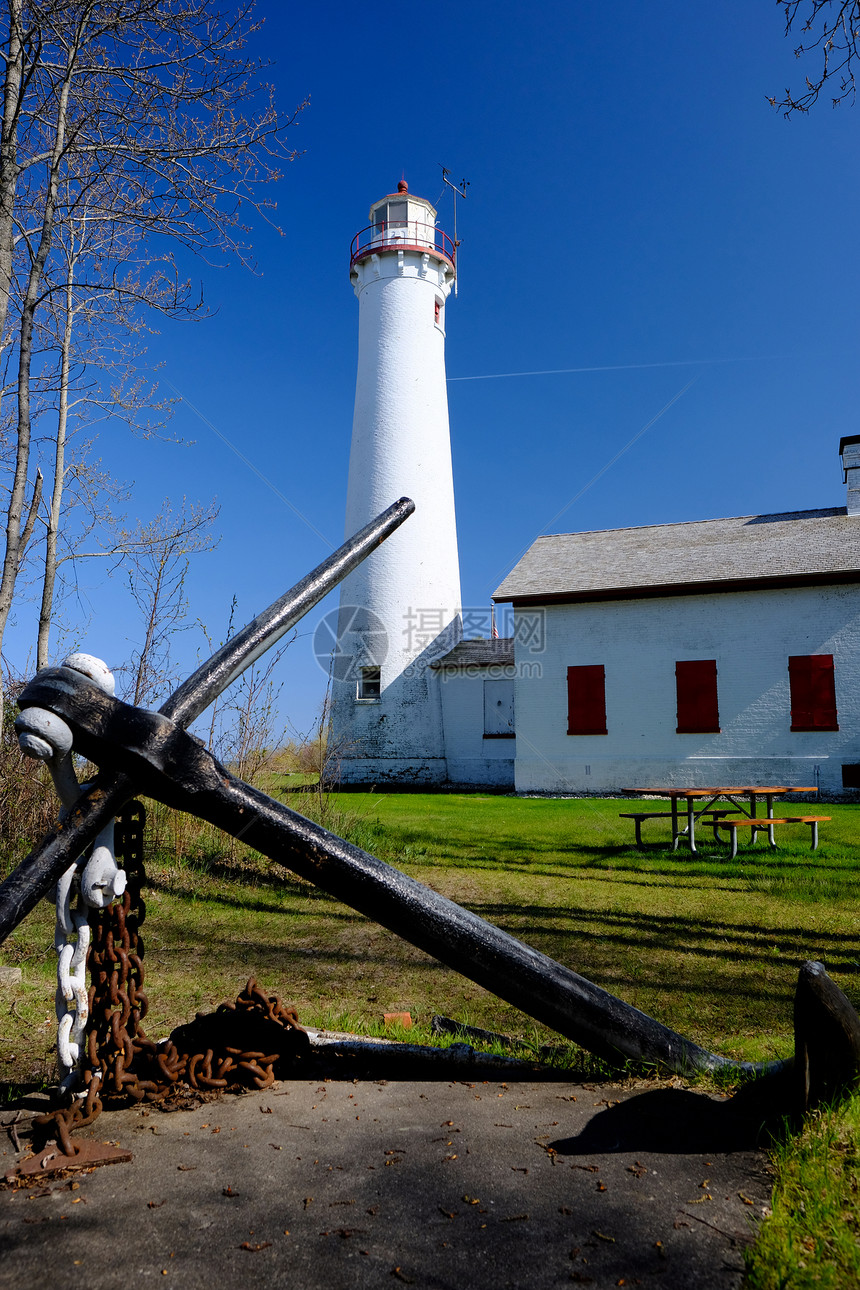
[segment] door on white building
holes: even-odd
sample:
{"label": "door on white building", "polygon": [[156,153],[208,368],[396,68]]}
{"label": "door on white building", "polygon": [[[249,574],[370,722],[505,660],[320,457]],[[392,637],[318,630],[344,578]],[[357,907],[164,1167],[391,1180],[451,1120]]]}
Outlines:
{"label": "door on white building", "polygon": [[515,732],[514,717],[514,679],[488,680],[484,680],[484,737],[512,736]]}

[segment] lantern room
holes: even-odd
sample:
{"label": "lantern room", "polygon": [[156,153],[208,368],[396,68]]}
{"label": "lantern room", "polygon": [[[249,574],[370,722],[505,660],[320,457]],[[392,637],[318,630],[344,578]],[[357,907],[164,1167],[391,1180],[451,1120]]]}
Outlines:
{"label": "lantern room", "polygon": [[436,226],[436,210],[428,200],[409,194],[407,182],[401,179],[396,193],[389,194],[372,205],[369,214],[370,224],[354,236],[351,247],[351,267],[368,256],[391,250],[428,253],[455,268],[455,244],[448,234]]}

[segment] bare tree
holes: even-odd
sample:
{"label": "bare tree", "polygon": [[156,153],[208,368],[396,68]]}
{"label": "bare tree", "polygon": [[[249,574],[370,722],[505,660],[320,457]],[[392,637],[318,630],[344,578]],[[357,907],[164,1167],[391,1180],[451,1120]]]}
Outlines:
{"label": "bare tree", "polygon": [[855,82],[854,67],[857,56],[857,40],[860,33],[860,0],[776,0],[785,15],[785,35],[800,32],[802,39],[794,52],[797,59],[808,57],[817,58],[817,71],[811,76],[805,76],[805,89],[800,95],[786,88],[784,98],[778,103],[776,97],[769,98],[770,105],[781,108],[787,118],[794,112],[807,112],[817,101],[825,83],[830,82],[833,107],[848,99],[853,102],[855,98]]}
{"label": "bare tree", "polygon": [[212,549],[218,543],[211,533],[219,511],[214,505],[205,509],[197,504],[188,505],[184,500],[180,509],[174,512],[167,499],[157,517],[147,524],[141,524],[123,538],[123,553],[130,567],[128,577],[131,595],[141,614],[143,638],[132,654],[129,683],[125,686],[126,696],[135,706],[152,706],[167,693],[176,679],[172,672],[170,655],[172,641],[176,634],[195,624],[186,622],[187,604],[185,585],[191,554]]}
{"label": "bare tree", "polygon": [[[85,317],[75,304],[86,291],[123,301],[126,315],[154,306],[166,314],[195,310],[190,283],[181,281],[172,255],[175,245],[207,257],[251,263],[243,209],[267,213],[260,186],[279,176],[281,163],[295,155],[284,144],[284,130],[293,121],[278,114],[270,88],[260,83],[260,66],[243,52],[254,25],[251,0],[223,9],[217,0],[0,0],[3,115],[0,131],[0,342],[15,380],[6,382],[15,401],[4,551],[0,579],[0,650],[38,501],[33,479],[34,387],[44,375],[38,366],[40,315],[66,293],[64,319],[85,328]],[[78,255],[73,279],[68,273],[69,231],[85,210],[88,236],[78,247],[92,246],[92,230],[100,230],[98,257]],[[62,503],[62,428],[58,438],[48,529],[55,541]],[[71,354],[71,332],[60,346],[57,414],[65,426]],[[50,615],[51,586],[43,605]],[[45,571],[50,582],[52,559],[49,555]]]}
{"label": "bare tree", "polygon": [[[90,438],[73,456],[67,456],[72,433],[107,418],[119,419],[144,436],[160,430],[172,411],[172,399],[158,399],[155,382],[140,375],[139,362],[144,352],[137,339],[146,328],[139,307],[143,302],[149,311],[177,313],[175,287],[160,270],[142,279],[133,260],[136,243],[128,235],[117,237],[102,219],[97,185],[72,204],[57,234],[55,281],[46,284],[43,329],[45,351],[55,352],[56,361],[42,370],[38,383],[45,399],[54,399],[54,417],[49,435],[53,480],[44,523],[44,558],[37,644],[37,668],[47,667],[58,574],[62,563],[121,554],[123,541],[105,498],[123,491],[89,458]],[[68,528],[69,514],[82,505],[86,516],[83,533],[78,525],[60,554],[61,528]],[[83,550],[80,542],[98,527],[104,532],[99,549]],[[77,484],[69,498],[66,487],[70,480]],[[120,264],[125,272],[118,281]]]}
{"label": "bare tree", "polygon": [[295,634],[265,660],[250,667],[236,683],[220,712],[221,734],[217,741],[218,757],[247,783],[254,784],[262,772],[268,768],[284,743],[286,728],[277,711],[281,686],[274,681],[274,673],[284,653],[295,638]]}

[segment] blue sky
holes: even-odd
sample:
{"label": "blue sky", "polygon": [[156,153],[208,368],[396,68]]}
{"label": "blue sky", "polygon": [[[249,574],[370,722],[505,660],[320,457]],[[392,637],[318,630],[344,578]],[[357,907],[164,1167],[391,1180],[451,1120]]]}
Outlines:
{"label": "blue sky", "polygon": [[[141,442],[117,425],[102,429],[98,450],[105,466],[134,485],[132,514],[150,515],[166,496],[220,502],[220,547],[195,559],[187,585],[191,616],[221,640],[234,593],[241,622],[251,617],[326,555],[341,540],[354,390],[358,308],[348,280],[349,240],[367,222],[368,206],[406,176],[411,190],[435,202],[443,190],[439,162],[471,184],[459,208],[460,288],[447,313],[447,363],[464,605],[482,605],[537,534],[839,505],[844,501],[837,451],[840,435],[858,432],[856,210],[858,108],[821,103],[810,115],[787,121],[766,102],[804,76],[772,0],[719,0],[711,6],[619,0],[611,6],[549,0],[541,6],[472,2],[385,10],[334,3],[302,6],[259,0],[266,28],[256,42],[285,110],[312,96],[290,139],[302,152],[273,193],[282,234],[260,223],[253,238],[259,273],[194,265],[213,315],[204,322],[166,325],[148,353],[182,399],[171,427],[186,444]],[[78,600],[66,608],[74,624],[70,642],[120,664],[142,632],[118,574],[108,584],[87,568]],[[311,651],[310,632],[329,604],[310,618],[279,666],[282,711],[299,730],[311,726],[326,684]],[[187,671],[206,645],[194,627],[176,640],[177,659]],[[14,645],[21,667],[34,629],[22,604]],[[439,223],[450,232],[453,197],[439,202]],[[232,442],[256,469],[247,466],[206,423]]]}

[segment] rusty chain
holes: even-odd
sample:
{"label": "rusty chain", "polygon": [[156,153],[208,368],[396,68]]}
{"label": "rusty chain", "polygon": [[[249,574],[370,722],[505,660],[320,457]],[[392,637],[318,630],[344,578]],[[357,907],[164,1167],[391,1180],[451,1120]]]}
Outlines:
{"label": "rusty chain", "polygon": [[115,850],[125,869],[127,884],[120,901],[90,912],[91,941],[86,959],[90,976],[86,1058],[82,1071],[84,1096],[66,1096],[66,1103],[33,1121],[42,1132],[55,1132],[63,1153],[71,1157],[78,1153],[70,1133],[95,1121],[103,1108],[103,1099],[160,1100],[179,1090],[215,1091],[238,1086],[266,1089],[274,1082],[277,1063],[296,1058],[309,1050],[309,1042],[295,1010],[263,991],[252,977],[234,1002],[221,1003],[213,1014],[199,1014],[194,1022],[175,1030],[168,1040],[158,1043],[148,1038],[141,1024],[148,1010],[143,963],[144,947],[140,929],[145,917],[143,851],[145,811],[141,803],[133,801],[116,817]]}

